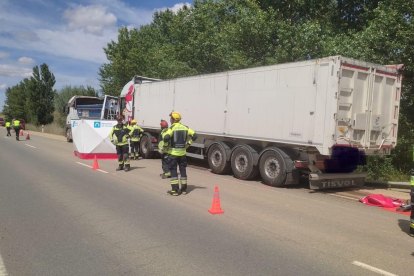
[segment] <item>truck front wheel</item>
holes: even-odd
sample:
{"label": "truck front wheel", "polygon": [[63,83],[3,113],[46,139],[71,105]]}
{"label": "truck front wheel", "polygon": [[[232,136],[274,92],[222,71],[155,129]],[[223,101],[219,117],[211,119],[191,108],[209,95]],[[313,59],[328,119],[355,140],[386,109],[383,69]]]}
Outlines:
{"label": "truck front wheel", "polygon": [[231,165],[234,176],[239,179],[248,180],[252,179],[256,177],[259,171],[258,167],[253,165],[253,156],[251,152],[245,147],[241,146],[234,150],[234,151],[231,158]]}
{"label": "truck front wheel", "polygon": [[260,171],[261,176],[264,183],[268,185],[275,186],[281,186],[285,184],[286,174],[286,168],[283,157],[279,153],[275,151],[266,151],[262,156],[259,163]]}
{"label": "truck front wheel", "polygon": [[230,172],[231,170],[231,166],[230,162],[227,161],[227,155],[225,150],[222,146],[218,144],[213,144],[215,145],[212,145],[208,152],[208,160],[209,166],[212,172],[216,174],[225,174]]}
{"label": "truck front wheel", "polygon": [[152,145],[151,140],[148,136],[144,135],[141,139],[140,148],[140,155],[145,159],[149,159],[153,158],[154,154],[154,153],[152,150]]}
{"label": "truck front wheel", "polygon": [[72,133],[70,128],[67,128],[66,130],[66,134],[67,142],[71,142],[73,141],[72,137]]}

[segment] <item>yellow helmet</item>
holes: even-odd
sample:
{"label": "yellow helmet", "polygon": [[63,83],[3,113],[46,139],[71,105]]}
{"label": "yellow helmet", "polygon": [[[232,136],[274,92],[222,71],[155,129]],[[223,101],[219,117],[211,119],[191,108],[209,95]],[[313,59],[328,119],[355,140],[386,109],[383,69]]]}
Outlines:
{"label": "yellow helmet", "polygon": [[137,122],[134,118],[131,122],[132,124],[136,124]]}
{"label": "yellow helmet", "polygon": [[181,119],[182,118],[180,113],[176,111],[172,111],[174,112],[171,112],[169,116],[175,120],[176,121],[180,121]]}

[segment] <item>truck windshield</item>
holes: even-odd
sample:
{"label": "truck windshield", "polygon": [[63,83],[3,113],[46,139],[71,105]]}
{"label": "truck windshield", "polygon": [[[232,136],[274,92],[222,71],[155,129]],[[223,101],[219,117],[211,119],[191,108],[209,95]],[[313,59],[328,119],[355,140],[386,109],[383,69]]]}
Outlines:
{"label": "truck windshield", "polygon": [[103,104],[97,104],[79,105],[78,103],[77,108],[77,113],[79,118],[100,118],[101,114],[101,109],[102,111]]}

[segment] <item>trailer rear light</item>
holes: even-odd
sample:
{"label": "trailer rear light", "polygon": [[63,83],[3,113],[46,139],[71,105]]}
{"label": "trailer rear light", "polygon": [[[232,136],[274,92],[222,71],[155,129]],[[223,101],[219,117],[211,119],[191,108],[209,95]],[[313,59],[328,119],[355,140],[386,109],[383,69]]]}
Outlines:
{"label": "trailer rear light", "polygon": [[309,162],[305,161],[295,161],[295,167],[298,168],[307,168],[309,164]]}
{"label": "trailer rear light", "polygon": [[159,142],[158,141],[156,138],[152,137],[151,141],[155,143],[155,142]]}

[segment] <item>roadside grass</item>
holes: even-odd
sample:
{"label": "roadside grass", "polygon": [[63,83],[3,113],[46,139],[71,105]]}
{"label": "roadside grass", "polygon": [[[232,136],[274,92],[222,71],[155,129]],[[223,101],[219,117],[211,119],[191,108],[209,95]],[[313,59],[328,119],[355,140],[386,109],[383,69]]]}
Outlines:
{"label": "roadside grass", "polygon": [[[60,125],[54,122],[50,124],[44,126],[44,132],[46,133],[60,135],[65,136],[65,129],[60,126]],[[26,124],[26,130],[30,130],[40,132],[42,132],[42,127],[29,124]]]}

